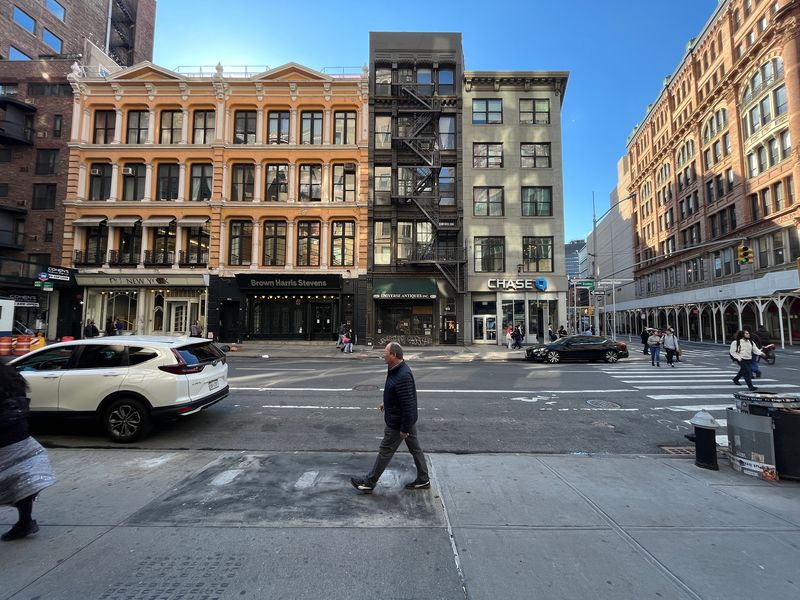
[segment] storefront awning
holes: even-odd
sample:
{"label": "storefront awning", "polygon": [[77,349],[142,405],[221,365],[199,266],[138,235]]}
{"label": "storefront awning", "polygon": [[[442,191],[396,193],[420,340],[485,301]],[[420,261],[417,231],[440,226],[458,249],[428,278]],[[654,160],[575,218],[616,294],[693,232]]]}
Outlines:
{"label": "storefront awning", "polygon": [[205,216],[190,216],[186,217],[178,218],[177,224],[183,226],[200,226],[205,224],[209,221],[209,217]]}
{"label": "storefront awning", "polygon": [[131,227],[142,220],[138,217],[117,217],[109,220],[107,224],[110,226],[121,227]]}
{"label": "storefront awning", "polygon": [[74,225],[81,226],[96,226],[106,221],[106,217],[82,217],[75,220],[71,223]]}
{"label": "storefront awning", "polygon": [[437,295],[437,285],[435,280],[431,278],[395,278],[389,279],[376,277],[373,281],[373,286],[372,295],[374,299],[406,299],[429,300],[436,299]]}
{"label": "storefront awning", "polygon": [[143,221],[143,225],[150,227],[165,227],[171,224],[175,221],[175,218],[167,216],[168,217],[151,217]]}

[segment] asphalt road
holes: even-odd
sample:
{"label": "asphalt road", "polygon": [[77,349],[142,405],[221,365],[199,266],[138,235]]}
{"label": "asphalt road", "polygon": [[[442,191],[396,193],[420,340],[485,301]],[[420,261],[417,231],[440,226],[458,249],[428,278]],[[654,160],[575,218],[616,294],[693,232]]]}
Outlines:
{"label": "asphalt road", "polygon": [[[419,435],[424,449],[433,452],[470,453],[661,453],[663,447],[690,445],[684,437],[692,428],[687,421],[702,407],[724,422],[726,406],[732,406],[735,387],[730,381],[737,368],[721,352],[710,355],[701,350],[686,349],[685,361],[670,369],[664,362],[658,369],[632,347],[632,357],[616,364],[590,363],[547,365],[521,361],[485,362],[409,361],[417,381],[420,408]],[[276,359],[229,357],[231,396],[199,414],[157,427],[149,437],[134,446],[152,449],[210,449],[266,451],[374,451],[382,433],[382,417],[378,410],[386,368],[377,352],[362,360]],[[115,447],[92,423],[50,421],[34,425],[34,433],[45,445],[72,447]],[[773,366],[761,366],[765,376],[756,382],[763,391],[800,391],[800,371],[793,360],[784,360]],[[724,439],[724,427],[718,433]]]}

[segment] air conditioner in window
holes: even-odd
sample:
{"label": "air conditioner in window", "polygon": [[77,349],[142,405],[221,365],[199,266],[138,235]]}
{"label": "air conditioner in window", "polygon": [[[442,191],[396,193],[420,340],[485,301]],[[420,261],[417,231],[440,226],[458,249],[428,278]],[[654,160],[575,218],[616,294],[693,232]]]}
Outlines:
{"label": "air conditioner in window", "polygon": [[101,170],[99,169],[91,169],[90,171],[90,175],[99,175],[101,174]]}
{"label": "air conditioner in window", "polygon": [[130,176],[136,175],[135,174],[135,169],[130,167],[126,167],[122,169],[122,171],[123,175]]}
{"label": "air conditioner in window", "polygon": [[36,134],[37,138],[44,138],[48,137],[48,132],[46,131],[37,131]]}

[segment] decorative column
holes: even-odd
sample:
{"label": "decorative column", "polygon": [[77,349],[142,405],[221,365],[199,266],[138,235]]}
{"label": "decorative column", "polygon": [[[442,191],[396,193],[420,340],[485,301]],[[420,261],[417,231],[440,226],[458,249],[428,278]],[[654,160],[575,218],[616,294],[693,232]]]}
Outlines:
{"label": "decorative column", "polygon": [[262,176],[262,165],[260,162],[255,165],[255,169],[254,194],[254,202],[262,202],[262,189],[263,185]]}
{"label": "decorative column", "polygon": [[223,142],[226,143],[232,143],[232,138],[230,134],[231,120],[230,109],[225,109],[224,135]]}
{"label": "decorative column", "polygon": [[179,179],[178,194],[177,201],[182,202],[185,200],[186,174],[186,162],[181,161],[179,165]]}
{"label": "decorative column", "polygon": [[113,144],[120,144],[121,142],[122,118],[123,114],[121,109],[117,108],[115,111],[115,122],[113,138]]}
{"label": "decorative column", "polygon": [[109,201],[113,202],[117,200],[118,194],[119,165],[115,161],[112,165],[111,187],[110,192]]}
{"label": "decorative column", "polygon": [[361,127],[357,129],[361,132],[360,139],[361,144],[368,144],[368,125],[369,121],[368,114],[368,106],[365,102],[362,107],[361,114]]}
{"label": "decorative column", "polygon": [[87,168],[85,163],[81,163],[79,166],[79,175],[77,185],[77,199],[81,201],[86,199],[86,170]]}
{"label": "decorative column", "polygon": [[222,175],[222,187],[221,198],[224,202],[224,200],[230,200],[228,182],[228,166],[227,162],[223,164]]}
{"label": "decorative column", "polygon": [[329,221],[323,221],[322,226],[321,238],[320,243],[320,264],[322,270],[328,270],[328,253]]}
{"label": "decorative column", "polygon": [[83,126],[82,130],[81,141],[83,144],[87,144],[89,140],[90,118],[90,112],[88,109],[84,109],[83,114]]}
{"label": "decorative column", "polygon": [[297,108],[292,108],[290,115],[290,144],[297,144],[297,136],[296,132],[297,124]]}
{"label": "decorative column", "polygon": [[143,223],[142,226],[142,234],[140,254],[139,260],[137,266],[140,269],[144,269],[145,258],[145,254],[148,248],[148,237],[150,230],[148,226]]}
{"label": "decorative column", "polygon": [[155,109],[151,108],[148,111],[148,126],[146,144],[153,144],[155,135],[155,124],[156,118]]}
{"label": "decorative column", "polygon": [[323,144],[328,145],[331,143],[331,110],[328,108],[324,110],[323,119]]}
{"label": "decorative column", "polygon": [[329,201],[329,173],[330,167],[329,163],[324,163],[323,166],[322,189],[321,199],[324,203]]}
{"label": "decorative column", "polygon": [[152,189],[152,180],[153,166],[151,162],[146,163],[145,186],[144,193],[142,201],[147,202],[151,201],[152,197],[151,195]]}
{"label": "decorative column", "polygon": [[189,115],[189,110],[185,107],[182,111],[182,120],[181,137],[180,144],[184,144],[184,145],[188,143]]}
{"label": "decorative column", "polygon": [[74,97],[73,110],[71,127],[70,142],[77,143],[81,137],[80,133],[81,131],[81,106],[79,97]]}
{"label": "decorative column", "polygon": [[257,121],[256,140],[256,144],[263,144],[263,113],[265,112],[260,107],[257,111]]}
{"label": "decorative column", "polygon": [[289,184],[288,188],[289,202],[295,202],[296,200],[295,189],[296,191],[296,179],[295,175],[296,171],[296,166],[293,162],[289,166]]}
{"label": "decorative column", "polygon": [[260,263],[260,222],[256,220],[253,225],[251,244],[251,253],[250,270],[258,270]]}
{"label": "decorative column", "polygon": [[172,269],[176,269],[180,268],[180,252],[182,248],[183,232],[183,228],[180,224],[176,224],[176,228],[175,249],[173,262]]}
{"label": "decorative column", "polygon": [[286,254],[286,269],[293,269],[294,265],[293,264],[296,246],[294,236],[294,221],[289,221],[287,225]]}
{"label": "decorative column", "polygon": [[222,143],[224,138],[224,132],[225,122],[224,118],[225,114],[225,105],[224,101],[218,101],[215,116],[215,143]]}
{"label": "decorative column", "polygon": [[219,250],[219,269],[225,269],[225,260],[226,238],[227,238],[226,231],[227,225],[224,220],[220,222]]}

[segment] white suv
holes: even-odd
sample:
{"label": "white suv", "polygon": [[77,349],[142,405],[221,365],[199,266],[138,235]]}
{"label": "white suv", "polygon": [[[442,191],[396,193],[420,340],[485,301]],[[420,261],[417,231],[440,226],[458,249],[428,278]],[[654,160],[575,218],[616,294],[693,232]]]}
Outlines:
{"label": "white suv", "polygon": [[213,342],[200,338],[180,338],[145,336],[111,336],[53,344],[10,361],[30,385],[31,412],[70,416],[97,414],[108,435],[117,442],[133,442],[147,435],[154,420],[191,415],[227,397],[229,390],[227,382],[228,368],[225,355]]}

